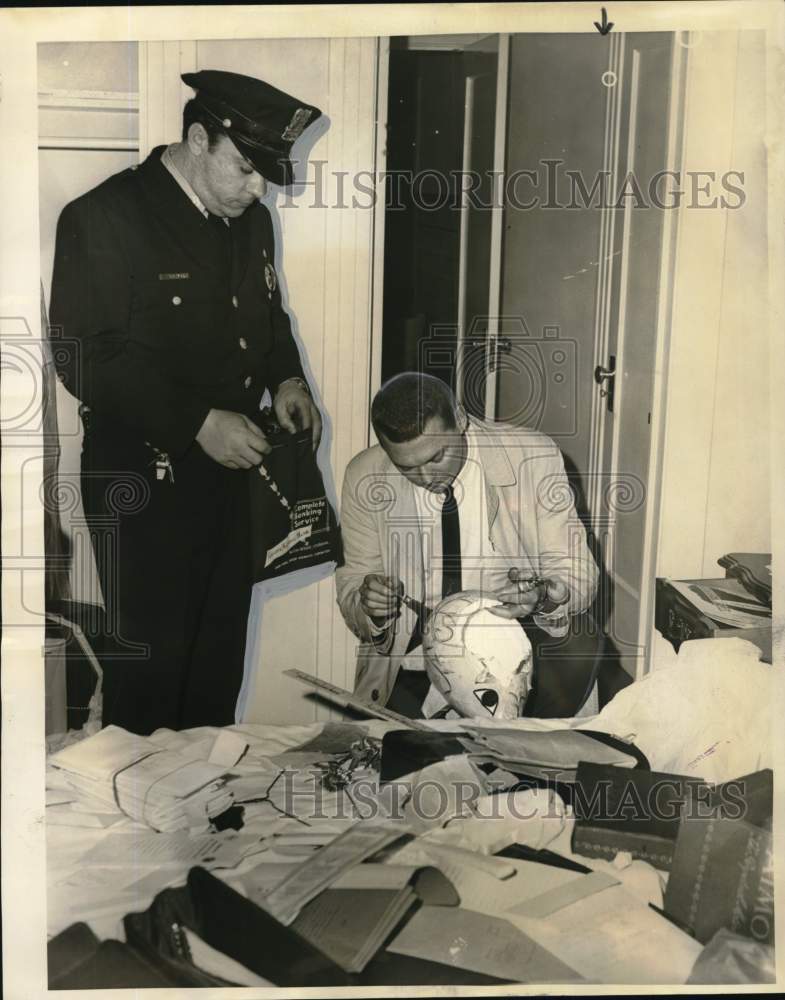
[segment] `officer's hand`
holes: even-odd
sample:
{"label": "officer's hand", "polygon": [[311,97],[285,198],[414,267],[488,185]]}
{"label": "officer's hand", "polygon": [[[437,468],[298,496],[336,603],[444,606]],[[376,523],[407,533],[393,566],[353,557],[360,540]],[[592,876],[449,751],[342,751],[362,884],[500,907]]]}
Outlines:
{"label": "officer's hand", "polygon": [[265,436],[253,422],[244,415],[230,411],[211,409],[195,439],[208,456],[223,466],[233,469],[247,469],[259,465],[264,454],[270,453],[271,448]]}
{"label": "officer's hand", "polygon": [[296,382],[283,382],[275,395],[273,406],[277,420],[282,427],[290,433],[310,429],[312,436],[312,447],[315,452],[320,440],[322,429],[322,421],[320,413],[309,394]]}
{"label": "officer's hand", "polygon": [[403,583],[398,578],[377,574],[367,574],[360,587],[360,605],[365,614],[372,618],[384,621],[398,614],[400,610],[400,600],[404,591]]}

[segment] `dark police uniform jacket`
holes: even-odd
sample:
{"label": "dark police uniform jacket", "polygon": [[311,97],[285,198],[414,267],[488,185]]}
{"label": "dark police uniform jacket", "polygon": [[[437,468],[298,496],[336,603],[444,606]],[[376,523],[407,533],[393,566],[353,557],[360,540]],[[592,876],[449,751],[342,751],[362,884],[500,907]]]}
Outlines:
{"label": "dark police uniform jacket", "polygon": [[272,393],[282,380],[304,374],[274,269],[274,231],[268,209],[257,202],[231,223],[231,264],[213,227],[226,225],[218,219],[209,220],[193,205],[160,160],[164,147],[157,147],[139,167],[122,171],[64,208],[58,223],[50,321],[61,341],[55,357],[67,388],[88,407],[95,432],[112,434],[116,441],[141,438],[176,462],[187,453],[211,407],[254,415],[266,386]]}
{"label": "dark police uniform jacket", "polygon": [[253,416],[265,390],[303,372],[275,274],[273,229],[269,210],[256,202],[227,227],[220,219],[205,219],[160,160],[160,146],[139,167],[119,173],[64,208],[58,224],[50,316],[56,362],[69,390],[88,407],[82,459],[82,494],[106,606],[106,634],[99,637],[104,675],[103,720],[136,731],[233,723],[243,669],[247,614],[252,586],[249,473],[225,468],[208,457],[194,439],[211,407]]}

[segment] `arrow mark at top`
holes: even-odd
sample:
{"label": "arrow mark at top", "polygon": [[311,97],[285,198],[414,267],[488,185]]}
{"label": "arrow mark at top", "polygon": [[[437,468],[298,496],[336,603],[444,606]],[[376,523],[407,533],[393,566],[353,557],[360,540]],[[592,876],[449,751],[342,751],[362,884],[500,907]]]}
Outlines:
{"label": "arrow mark at top", "polygon": [[613,27],[613,22],[608,22],[606,9],[604,7],[601,9],[602,23],[594,22],[594,25],[602,36],[607,35]]}

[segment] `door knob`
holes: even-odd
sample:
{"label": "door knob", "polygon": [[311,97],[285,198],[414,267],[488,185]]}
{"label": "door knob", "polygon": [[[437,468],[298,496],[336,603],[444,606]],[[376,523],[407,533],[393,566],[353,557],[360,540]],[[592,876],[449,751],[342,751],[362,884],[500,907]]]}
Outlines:
{"label": "door knob", "polygon": [[613,413],[614,407],[614,390],[616,371],[616,356],[612,355],[609,358],[609,367],[607,368],[598,364],[594,370],[594,380],[601,387],[600,394],[606,398],[607,408],[608,412]]}

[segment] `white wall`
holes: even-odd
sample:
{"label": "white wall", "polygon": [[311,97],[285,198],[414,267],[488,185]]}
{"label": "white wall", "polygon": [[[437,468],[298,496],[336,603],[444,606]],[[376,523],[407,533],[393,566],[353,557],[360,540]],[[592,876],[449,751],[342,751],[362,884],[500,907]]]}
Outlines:
{"label": "white wall", "polygon": [[762,31],[702,33],[688,57],[684,159],[684,171],[744,171],[745,204],[736,210],[686,208],[680,212],[674,291],[674,307],[667,379],[667,409],[657,575],[678,578],[724,576],[716,560],[728,551],[771,551],[769,448],[769,402],[768,285],[765,120],[766,49]]}
{"label": "white wall", "polygon": [[[112,175],[138,162],[138,54],[135,42],[80,43],[64,42],[40,44],[37,58],[40,273],[45,299],[49,303],[57,219],[64,205]],[[58,426],[61,452],[58,471],[61,526],[71,545],[70,585],[73,600],[100,604],[102,599],[79,489],[83,433],[76,399],[58,382],[56,388]]]}

